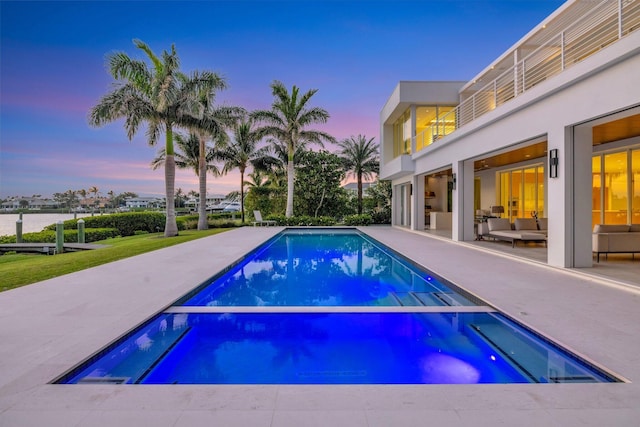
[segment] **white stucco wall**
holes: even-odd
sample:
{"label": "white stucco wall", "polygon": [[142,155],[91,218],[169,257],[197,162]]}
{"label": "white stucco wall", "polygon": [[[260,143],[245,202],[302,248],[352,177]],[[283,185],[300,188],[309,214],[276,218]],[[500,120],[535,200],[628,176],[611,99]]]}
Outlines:
{"label": "white stucco wall", "polygon": [[[558,149],[560,154],[559,178],[548,180],[546,209],[549,220],[549,236],[548,263],[559,266],[586,266],[591,264],[590,243],[590,229],[586,229],[586,216],[591,216],[591,197],[586,197],[586,189],[591,189],[590,172],[591,145],[583,140],[591,128],[582,125],[580,133],[573,135],[577,125],[602,118],[626,110],[628,115],[635,113],[631,109],[640,109],[640,32],[635,32],[611,46],[545,81],[509,102],[492,111],[412,156],[415,166],[414,175],[423,175],[450,165],[457,171],[464,163],[541,137],[548,140],[548,149]],[[483,173],[482,207],[486,208],[495,202],[495,178]],[[467,197],[454,197],[454,223],[462,224],[470,221],[462,215],[469,207],[456,208],[455,204],[468,203]],[[468,232],[461,225],[459,233],[454,229],[453,238],[459,240],[468,239]],[[457,191],[474,191],[467,178],[466,185],[458,185]],[[494,186],[493,195],[486,189],[492,179]],[[389,102],[382,111],[388,113]]]}

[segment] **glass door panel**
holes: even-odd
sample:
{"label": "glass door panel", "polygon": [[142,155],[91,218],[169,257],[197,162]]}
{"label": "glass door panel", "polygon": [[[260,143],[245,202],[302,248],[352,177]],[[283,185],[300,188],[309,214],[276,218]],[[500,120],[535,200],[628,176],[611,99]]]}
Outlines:
{"label": "glass door panel", "polygon": [[544,190],[545,186],[545,174],[544,167],[540,166],[536,168],[537,172],[537,207],[536,209],[538,214],[538,218],[542,218],[546,217],[545,210],[544,196],[545,194]]}
{"label": "glass door panel", "polygon": [[605,214],[604,224],[628,224],[628,185],[627,162],[627,152],[618,153],[606,154],[604,157],[604,206],[603,206]]}
{"label": "glass door panel", "polygon": [[640,224],[640,149],[636,149],[631,152],[632,160],[631,158],[632,194],[632,209],[631,224]]}
{"label": "glass door panel", "polygon": [[523,188],[523,171],[517,170],[511,173],[512,177],[511,182],[511,189],[510,193],[511,197],[508,211],[507,215],[513,223],[514,219],[522,216],[522,198],[521,196]]}
{"label": "glass door panel", "polygon": [[597,155],[592,157],[592,229],[597,224],[602,223],[602,208],[601,197],[602,185],[601,166],[602,156]]}
{"label": "glass door panel", "polygon": [[523,176],[524,180],[523,187],[523,197],[522,201],[523,205],[523,209],[521,217],[527,218],[531,217],[533,212],[538,210],[536,204],[537,200],[537,191],[536,178],[537,180],[536,168],[531,168],[523,170],[525,171]]}

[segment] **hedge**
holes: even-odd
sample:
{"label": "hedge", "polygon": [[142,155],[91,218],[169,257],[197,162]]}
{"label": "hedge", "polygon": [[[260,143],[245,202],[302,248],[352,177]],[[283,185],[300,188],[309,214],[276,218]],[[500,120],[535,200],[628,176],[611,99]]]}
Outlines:
{"label": "hedge", "polygon": [[344,217],[344,224],[350,226],[366,226],[372,224],[373,221],[371,215],[365,214],[358,215],[349,215]]}
{"label": "hedge", "polygon": [[[117,237],[120,235],[117,229],[111,228],[85,228],[85,242],[88,243],[104,240],[110,238]],[[46,230],[40,232],[27,233],[23,234],[23,243],[56,243],[56,231]],[[78,239],[78,235],[77,230],[69,229],[71,230],[64,230],[64,243],[77,243]],[[11,236],[0,236],[0,243],[16,243],[16,235]]]}
{"label": "hedge", "polygon": [[271,215],[264,219],[272,220],[276,221],[277,225],[284,226],[328,226],[335,225],[336,221],[334,218],[326,216],[314,217],[304,215],[302,216],[293,216],[288,218],[285,216],[279,216]]}
{"label": "hedge", "polygon": [[[134,235],[136,231],[145,231],[150,233],[163,232],[165,225],[165,214],[160,212],[129,212],[115,214],[95,216],[82,218],[85,223],[85,229],[90,228],[115,228],[122,237]],[[78,219],[64,221],[63,225],[65,230],[70,229],[77,229],[77,225]],[[45,229],[55,231],[56,223],[46,227]]]}

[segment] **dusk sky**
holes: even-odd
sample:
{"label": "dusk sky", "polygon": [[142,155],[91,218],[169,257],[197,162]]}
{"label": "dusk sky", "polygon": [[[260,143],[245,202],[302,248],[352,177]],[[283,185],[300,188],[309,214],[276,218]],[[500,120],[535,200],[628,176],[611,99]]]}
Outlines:
{"label": "dusk sky", "polygon": [[[217,94],[217,103],[241,106],[248,110],[269,109],[273,100],[269,84],[278,79],[288,88],[319,89],[310,104],[326,109],[331,117],[326,125],[317,127],[340,139],[360,134],[379,140],[379,112],[400,80],[470,80],[564,2],[555,0],[311,1],[235,1],[178,2],[162,1],[122,2],[0,1],[0,198],[38,194],[49,197],[54,193],[97,187],[101,193],[132,191],[142,195],[164,195],[164,172],[151,170],[150,162],[164,143],[164,135],[155,148],[147,145],[143,129],[129,142],[121,120],[97,129],[87,126],[88,111],[110,89],[113,82],[105,67],[105,55],[119,50],[139,59],[146,58],[131,42],[135,38],[143,40],[159,55],[174,44],[180,57],[182,71],[211,70],[224,76],[230,88]],[[208,192],[224,194],[239,189],[239,174],[218,178],[208,177]],[[192,171],[177,171],[176,186],[187,192],[198,188],[197,178]]]}

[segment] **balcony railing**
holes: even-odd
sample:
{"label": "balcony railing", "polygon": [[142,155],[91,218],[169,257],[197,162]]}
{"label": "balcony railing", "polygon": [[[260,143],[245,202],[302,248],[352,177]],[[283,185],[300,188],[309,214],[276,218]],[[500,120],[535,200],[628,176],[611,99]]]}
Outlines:
{"label": "balcony railing", "polygon": [[436,120],[422,132],[414,137],[417,151],[428,146],[444,136],[449,134],[516,97],[542,82],[614,43],[640,27],[640,0],[605,0],[576,20],[524,58],[513,65],[492,81],[461,102],[458,106]]}

